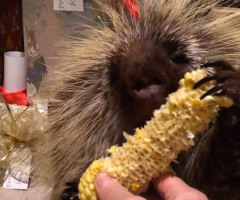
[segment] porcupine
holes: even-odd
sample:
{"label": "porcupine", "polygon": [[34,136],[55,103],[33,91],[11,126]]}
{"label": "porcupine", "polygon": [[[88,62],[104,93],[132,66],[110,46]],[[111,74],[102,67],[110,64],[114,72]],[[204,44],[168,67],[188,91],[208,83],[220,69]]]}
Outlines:
{"label": "porcupine", "polygon": [[190,185],[206,193],[211,200],[235,200],[240,199],[240,133],[240,125],[238,121],[240,117],[239,101],[240,77],[239,67],[240,63],[240,13],[220,18],[212,18],[209,11],[222,2],[215,0],[155,0],[139,1],[139,10],[140,14],[138,19],[132,19],[125,13],[120,1],[108,0],[96,0],[106,18],[106,22],[89,29],[86,38],[68,40],[64,47],[65,51],[58,77],[61,82],[55,89],[55,97],[58,101],[52,103],[49,109],[50,132],[47,136],[44,147],[49,166],[45,175],[53,184],[53,192],[51,200],[68,199],[77,199],[76,192],[76,185],[81,175],[93,160],[106,155],[106,149],[115,144],[120,144],[124,141],[123,132],[133,133],[134,128],[142,126],[151,118],[154,109],[158,109],[166,100],[167,95],[178,88],[178,82],[185,72],[194,70],[200,66],[211,67],[216,71],[203,80],[200,84],[210,80],[216,80],[216,86],[207,94],[228,95],[235,101],[235,105],[229,109],[222,109],[217,120],[201,137],[197,138],[195,147],[190,151],[180,156],[179,163],[174,166],[176,173]]}

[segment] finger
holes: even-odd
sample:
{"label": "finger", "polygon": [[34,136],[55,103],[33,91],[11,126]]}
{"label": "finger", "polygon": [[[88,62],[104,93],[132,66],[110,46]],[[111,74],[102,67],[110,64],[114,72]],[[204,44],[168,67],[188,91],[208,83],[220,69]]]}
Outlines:
{"label": "finger", "polygon": [[204,194],[197,190],[189,186],[183,181],[179,178],[175,176],[171,175],[166,175],[154,180],[154,184],[156,188],[159,193],[164,199],[165,200],[207,200],[207,198]]}
{"label": "finger", "polygon": [[103,173],[99,173],[101,174],[96,175],[95,180],[95,186],[97,193],[97,195],[100,200],[145,200],[144,198],[136,196],[131,193],[125,188],[121,185],[114,179]]}

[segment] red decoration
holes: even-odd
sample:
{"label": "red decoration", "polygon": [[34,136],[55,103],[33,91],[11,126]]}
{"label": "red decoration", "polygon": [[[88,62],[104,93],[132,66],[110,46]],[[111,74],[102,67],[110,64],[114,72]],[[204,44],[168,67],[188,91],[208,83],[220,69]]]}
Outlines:
{"label": "red decoration", "polygon": [[27,96],[27,92],[26,89],[24,89],[18,92],[14,93],[7,93],[2,85],[1,87],[0,85],[0,90],[5,100],[8,104],[16,104],[22,106],[27,106],[29,103]]}
{"label": "red decoration", "polygon": [[123,0],[124,4],[125,7],[133,19],[139,19],[139,9],[137,3],[136,4],[135,0]]}

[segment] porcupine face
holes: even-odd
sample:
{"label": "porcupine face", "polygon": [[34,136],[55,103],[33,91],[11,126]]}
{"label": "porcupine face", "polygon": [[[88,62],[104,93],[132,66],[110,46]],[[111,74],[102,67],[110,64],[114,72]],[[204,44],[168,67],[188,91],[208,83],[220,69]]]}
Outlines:
{"label": "porcupine face", "polygon": [[[140,18],[138,22],[129,27],[119,32],[118,36],[119,40],[119,44],[117,50],[112,53],[110,65],[110,75],[113,86],[125,96],[125,100],[123,102],[123,106],[128,116],[133,127],[132,128],[143,125],[146,121],[152,117],[153,110],[158,109],[166,100],[167,95],[178,88],[178,82],[185,72],[190,71],[192,67],[199,65],[202,59],[199,55],[200,49],[198,42],[200,40],[193,35],[185,33],[185,37],[181,32],[183,31],[177,31],[178,28],[184,28],[183,24],[179,24],[177,17],[175,21],[167,22],[168,18],[157,12],[155,14],[151,13],[152,15],[145,18]],[[174,30],[168,23],[175,25]],[[154,18],[151,17],[153,14]],[[130,38],[129,40],[125,38]]]}

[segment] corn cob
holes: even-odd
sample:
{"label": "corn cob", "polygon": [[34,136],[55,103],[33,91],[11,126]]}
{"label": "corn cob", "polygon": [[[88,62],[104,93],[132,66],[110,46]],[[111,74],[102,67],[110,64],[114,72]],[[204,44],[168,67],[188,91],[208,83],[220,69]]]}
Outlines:
{"label": "corn cob", "polygon": [[97,200],[94,187],[94,176],[100,172],[104,172],[115,178],[130,191],[136,194],[140,194],[146,190],[152,178],[155,178],[164,173],[170,170],[169,164],[175,160],[180,152],[188,150],[194,143],[193,141],[194,135],[205,130],[208,126],[209,122],[216,117],[220,106],[225,107],[229,107],[233,104],[232,100],[226,97],[208,96],[204,99],[200,101],[200,96],[214,86],[214,81],[206,83],[196,90],[192,89],[194,84],[199,80],[206,76],[205,71],[199,69],[190,73],[186,73],[183,79],[180,80],[180,88],[174,93],[170,94],[165,105],[162,105],[160,109],[155,111],[153,119],[147,122],[145,126],[140,129],[136,129],[135,135],[131,136],[125,133],[126,142],[121,147],[113,146],[108,150],[110,157],[104,158],[94,161],[80,179],[79,188],[79,196],[80,200]]}

